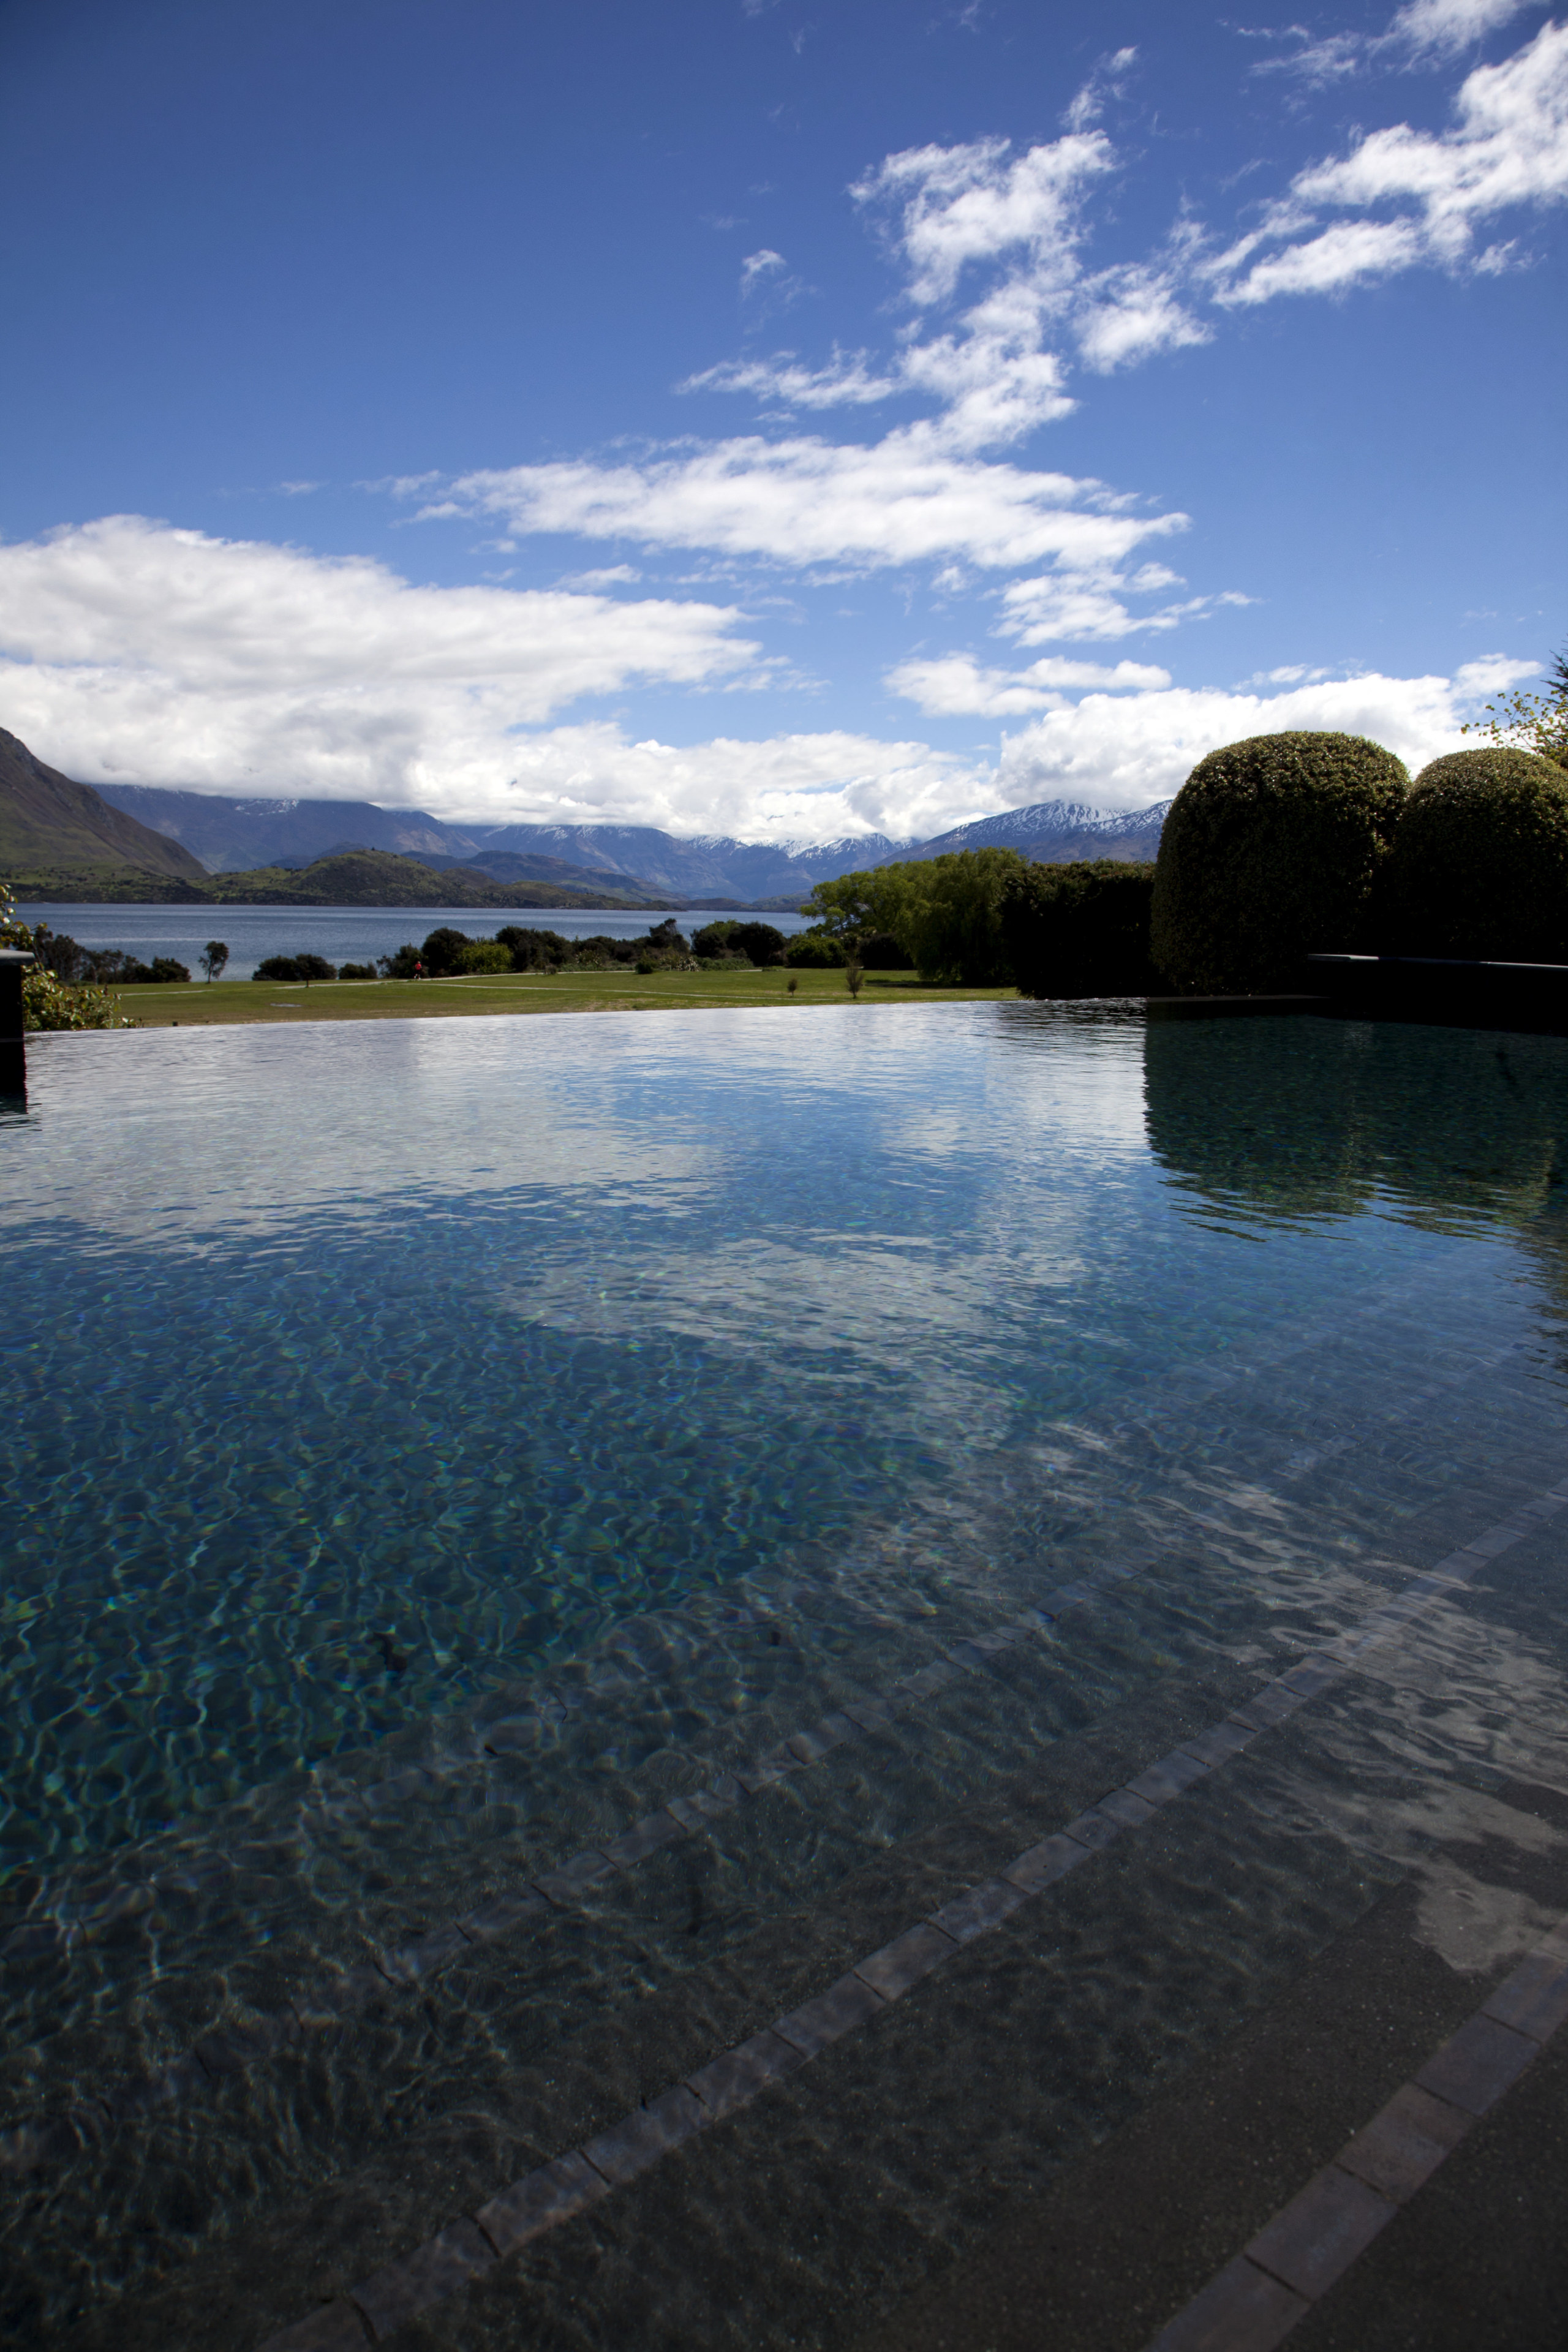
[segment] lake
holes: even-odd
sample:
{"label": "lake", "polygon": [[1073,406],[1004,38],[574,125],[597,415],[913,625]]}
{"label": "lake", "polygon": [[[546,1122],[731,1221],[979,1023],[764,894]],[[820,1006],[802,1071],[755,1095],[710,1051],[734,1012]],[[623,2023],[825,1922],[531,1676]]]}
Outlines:
{"label": "lake", "polygon": [[[221,937],[231,950],[226,980],[249,980],[258,961],[274,955],[319,954],[334,964],[374,961],[407,940],[418,944],[433,929],[446,925],[473,938],[490,937],[504,925],[552,929],[572,940],[596,935],[636,939],[667,918],[656,910],[495,909],[331,908],[203,908],[80,904],[18,905],[18,919],[28,925],[41,921],[88,947],[123,950],[148,962],[159,956],[174,958],[200,978],[198,960],[209,938]],[[680,910],[674,919],[688,938],[708,922],[729,918],[705,910]],[[788,937],[810,926],[803,916],[783,913],[758,916]]]}

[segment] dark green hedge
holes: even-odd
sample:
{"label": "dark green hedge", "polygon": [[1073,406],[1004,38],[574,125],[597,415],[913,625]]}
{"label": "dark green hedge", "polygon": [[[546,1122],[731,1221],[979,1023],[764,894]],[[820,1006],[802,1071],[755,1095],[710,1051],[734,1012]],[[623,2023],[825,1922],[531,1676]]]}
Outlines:
{"label": "dark green hedge", "polygon": [[1154,963],[1179,991],[1205,993],[1289,992],[1304,986],[1303,959],[1313,950],[1343,951],[1368,948],[1373,895],[1406,797],[1408,774],[1397,757],[1366,739],[1331,732],[1289,732],[1252,738],[1215,751],[1199,762],[1172,805],[1163,828],[1153,890],[1151,944]]}
{"label": "dark green hedge", "polygon": [[1494,745],[1441,757],[1422,771],[1410,793],[1388,866],[1386,944],[1405,953],[1537,962],[1568,962],[1568,774],[1542,756]]}
{"label": "dark green hedge", "polygon": [[1007,965],[1022,994],[1042,998],[1146,994],[1161,986],[1149,957],[1150,914],[1155,868],[1152,865],[1099,860],[1057,865],[1033,864],[1008,882],[1001,901],[1001,929]]}

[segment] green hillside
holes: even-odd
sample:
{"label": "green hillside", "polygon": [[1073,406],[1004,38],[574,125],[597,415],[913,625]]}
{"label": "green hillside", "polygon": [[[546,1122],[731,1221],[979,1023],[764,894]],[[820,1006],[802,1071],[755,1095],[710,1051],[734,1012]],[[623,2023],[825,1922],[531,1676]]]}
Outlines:
{"label": "green hillside", "polygon": [[120,868],[173,878],[205,879],[205,870],[189,850],[106,803],[93,788],[72,781],[37,759],[20,740],[0,729],[0,871],[28,869]]}
{"label": "green hillside", "polygon": [[671,901],[574,889],[539,881],[500,884],[478,869],[456,867],[438,874],[416,860],[380,850],[335,852],[300,870],[274,867],[208,876],[197,866],[195,878],[120,865],[75,866],[56,859],[7,865],[0,854],[0,871],[19,900],[35,903],[168,903],[225,905],[420,907],[441,909],[559,908],[563,910],[597,908],[668,910]]}

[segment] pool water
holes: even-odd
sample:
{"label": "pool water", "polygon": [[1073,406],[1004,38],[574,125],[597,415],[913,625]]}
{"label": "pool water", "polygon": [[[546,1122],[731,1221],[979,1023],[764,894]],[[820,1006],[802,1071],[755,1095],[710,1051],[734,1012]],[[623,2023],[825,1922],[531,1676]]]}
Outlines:
{"label": "pool water", "polygon": [[[76,2325],[306,2182],[337,2177],[377,2136],[426,2128],[504,2072],[819,1909],[1073,1744],[1158,1716],[1174,1694],[1303,1648],[1367,1607],[1409,1521],[1562,1451],[1568,1265],[1568,1041],[1301,1018],[1153,1021],[1135,1006],[1007,1005],[768,1011],[47,1037],[31,1046],[28,1107],[0,1120],[7,1310],[0,1357],[6,1570],[0,1596],[0,1945],[13,2035],[0,2074],[0,2133],[163,2066],[217,2020],[265,2016],[355,1962],[516,1888],[811,1725],[1076,1586],[1114,1595],[1030,1664],[1004,1664],[868,1769],[825,1762],[809,1803],[764,1798],[700,1861],[655,1859],[636,1902],[608,1897],[510,1960],[506,2000],[476,1988],[417,2055],[408,2023],[337,2057],[330,2118],[280,2122],[276,2079],[253,2069],[193,2161],[175,2109],[131,2141],[111,2196],[98,2155],[12,2231],[14,2327]],[[1311,1818],[1385,1806],[1371,1844],[1259,1848],[1255,1883],[1308,1943],[1401,1866],[1394,1761],[1360,1758]],[[1503,1666],[1479,1653],[1463,1669],[1466,1766],[1479,1771]],[[1557,1705],[1556,1654],[1543,1625],[1508,1650],[1537,1707]],[[1232,1962],[1264,1984],[1268,1963],[1237,1927]],[[72,2197],[105,2206],[84,2249]]]}

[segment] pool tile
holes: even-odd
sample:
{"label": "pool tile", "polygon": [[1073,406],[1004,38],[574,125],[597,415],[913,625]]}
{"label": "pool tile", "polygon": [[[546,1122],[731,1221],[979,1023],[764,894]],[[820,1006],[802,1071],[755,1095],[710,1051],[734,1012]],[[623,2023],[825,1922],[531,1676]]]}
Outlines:
{"label": "pool tile", "polygon": [[685,2079],[687,2084],[715,2120],[752,2100],[769,2085],[806,2063],[804,2051],[766,2030]]}
{"label": "pool tile", "polygon": [[258,2348],[258,2352],[363,2352],[371,2339],[366,2323],[358,2311],[345,2301],[334,2301],[306,2318],[269,2336]]}
{"label": "pool tile", "polygon": [[858,1735],[855,1724],[844,1714],[834,1714],[812,1728],[792,1735],[784,1744],[804,1762],[812,1763]]}
{"label": "pool tile", "polygon": [[1531,1954],[1489,1998],[1483,2006],[1485,2015],[1538,2042],[1544,2042],[1568,2017],[1568,1947],[1558,1941]]}
{"label": "pool tile", "polygon": [[1310,2307],[1308,2301],[1240,2255],[1221,2271],[1194,2300],[1153,2338],[1148,2352],[1273,2352]]}
{"label": "pool tile", "polygon": [[807,2058],[879,2011],[884,2005],[868,1985],[852,1971],[823,1994],[774,2021],[772,2031],[801,2051]]}
{"label": "pool tile", "polygon": [[1246,2246],[1246,2256],[1305,2297],[1315,2298],[1326,2292],[1396,2213],[1397,2205],[1354,2176],[1331,2163]]}
{"label": "pool tile", "polygon": [[[932,1924],[960,1945],[994,1927],[1027,1900],[1034,1889],[999,1876],[966,1893],[931,1915]],[[1069,1860],[1054,1874],[1060,1875],[1073,1864]],[[1075,1853],[1074,1859],[1083,1859],[1081,1853]]]}
{"label": "pool tile", "polygon": [[616,1873],[616,1866],[602,1851],[590,1850],[574,1857],[555,1871],[537,1875],[531,1883],[538,1890],[562,1907],[574,1906],[595,1886]]}
{"label": "pool tile", "polygon": [[1416,2074],[1415,2084],[1475,2116],[1482,2116],[1512,2084],[1539,2052],[1538,2042],[1482,2013],[1468,2020]]}
{"label": "pool tile", "polygon": [[1173,1801],[1194,1782],[1206,1775],[1207,1766],[1196,1758],[1178,1749],[1152,1766],[1126,1785],[1129,1792],[1152,1808]]}
{"label": "pool tile", "polygon": [[1335,2158],[1337,2165],[1396,2203],[1404,2202],[1418,2189],[1470,2129],[1474,2118],[1413,2084],[1405,2085]]}
{"label": "pool tile", "polygon": [[549,2229],[563,2222],[610,2193],[608,2182],[580,2152],[574,2151],[525,2176],[479,2208],[474,2219],[499,2254],[504,2257]]}
{"label": "pool tile", "polygon": [[649,1853],[687,1836],[687,1828],[668,1811],[661,1809],[635,1824],[631,1829],[605,1841],[602,1852],[620,1868],[627,1868]]}
{"label": "pool tile", "polygon": [[299,2019],[292,2013],[227,2024],[198,2039],[194,2045],[195,2053],[208,2075],[215,2076],[242,2072],[298,2037],[301,2030]]}
{"label": "pool tile", "polygon": [[550,1915],[551,1907],[542,1896],[531,1892],[500,1895],[461,1916],[457,1924],[470,1941],[484,1943],[511,1933],[527,1921],[541,1919]]}
{"label": "pool tile", "polygon": [[351,2297],[368,2320],[374,2340],[380,2341],[431,2304],[443,2300],[496,2264],[496,2253],[475,2222],[465,2218],[447,2227],[406,2255],[388,2264],[350,2290]]}
{"label": "pool tile", "polygon": [[855,1972],[887,2001],[897,1999],[958,1949],[957,1941],[928,1921],[907,1931],[857,1965]]}
{"label": "pool tile", "polygon": [[1256,1727],[1228,1719],[1182,1743],[1180,1752],[1189,1755],[1211,1769],[1250,1746],[1259,1735]]}
{"label": "pool tile", "polygon": [[1117,1832],[1115,1824],[1096,1819],[1092,1834],[1076,1835],[1077,1824],[1069,1825],[1069,1830],[1047,1838],[1015,1859],[999,1875],[1029,1895],[1059,1878],[1086,1860],[1089,1852],[1105,1843]]}
{"label": "pool tile", "polygon": [[678,2085],[584,2144],[582,2152],[595,2168],[617,2187],[636,2177],[710,2122],[709,2114],[690,2091]]}
{"label": "pool tile", "polygon": [[454,1924],[432,1931],[398,1949],[378,1955],[376,1965],[391,1983],[404,1984],[429,1975],[469,1947],[470,1940],[458,1925]]}

